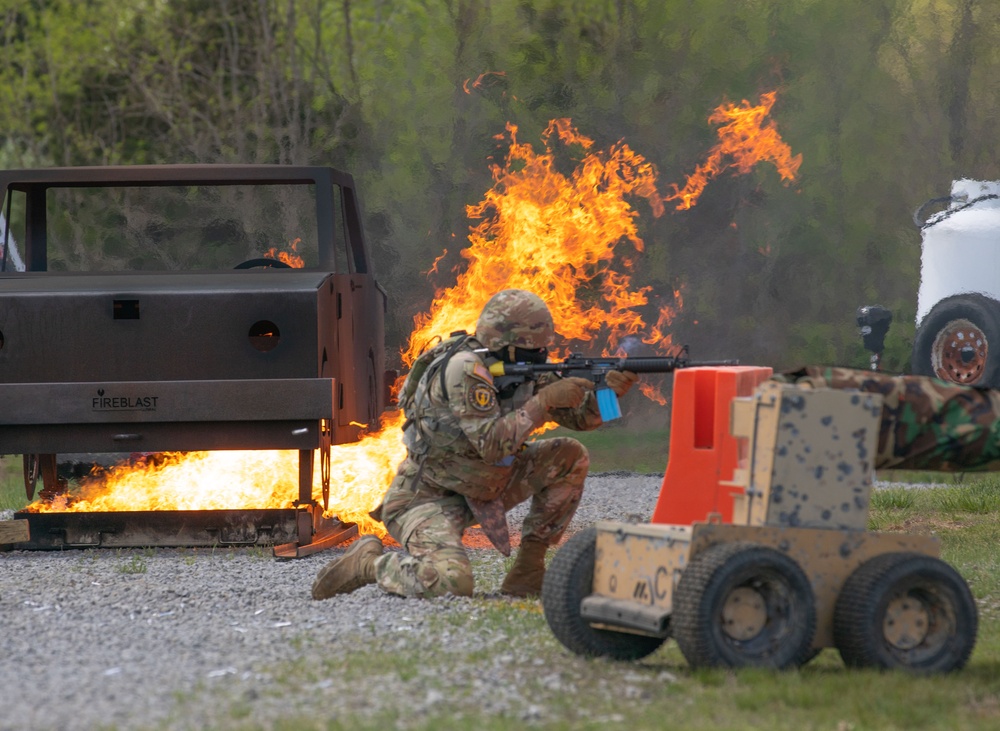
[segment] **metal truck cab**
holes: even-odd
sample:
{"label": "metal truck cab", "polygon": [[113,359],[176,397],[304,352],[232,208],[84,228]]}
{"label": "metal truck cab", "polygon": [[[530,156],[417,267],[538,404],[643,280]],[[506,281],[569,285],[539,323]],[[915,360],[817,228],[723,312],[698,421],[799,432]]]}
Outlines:
{"label": "metal truck cab", "polygon": [[[335,443],[357,437],[356,423],[371,423],[384,409],[384,315],[387,297],[374,278],[360,223],[360,210],[351,177],[328,168],[271,166],[199,165],[73,168],[0,172],[5,218],[5,256],[0,261],[0,383],[251,379],[258,378],[332,378],[338,380]],[[298,258],[290,268],[278,260],[280,255]],[[16,250],[26,272],[13,271]]]}
{"label": "metal truck cab", "polygon": [[376,425],[388,393],[384,363],[384,317],[387,296],[373,276],[352,177],[326,167],[220,165],[93,167],[0,171],[3,252],[0,261],[0,454],[38,455],[47,489],[54,478],[54,454],[84,452],[148,452],[202,449],[298,449],[308,469],[301,470],[299,503],[311,503],[312,451],[357,439],[365,425]]}

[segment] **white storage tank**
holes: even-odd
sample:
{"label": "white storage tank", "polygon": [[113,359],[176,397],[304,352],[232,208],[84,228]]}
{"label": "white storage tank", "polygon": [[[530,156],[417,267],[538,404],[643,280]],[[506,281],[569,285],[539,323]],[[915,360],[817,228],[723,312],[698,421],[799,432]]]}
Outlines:
{"label": "white storage tank", "polygon": [[[912,369],[915,374],[934,376],[956,383],[1000,387],[1000,181],[979,181],[964,179],[953,182],[950,196],[928,201],[913,216],[922,233],[921,278],[917,307],[917,331],[913,350]],[[946,208],[924,219],[924,210],[944,202]]]}

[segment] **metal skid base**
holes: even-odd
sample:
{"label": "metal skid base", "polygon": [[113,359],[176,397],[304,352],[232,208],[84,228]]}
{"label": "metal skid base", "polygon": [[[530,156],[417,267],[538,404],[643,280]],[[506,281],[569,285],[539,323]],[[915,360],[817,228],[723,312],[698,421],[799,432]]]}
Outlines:
{"label": "metal skid base", "polygon": [[28,528],[28,540],[10,545],[14,550],[54,550],[92,548],[272,546],[275,557],[284,559],[302,557],[339,544],[356,536],[358,526],[323,517],[318,505],[289,509],[177,511],[97,512],[68,512],[40,513],[19,511],[14,518],[25,520]]}
{"label": "metal skid base", "polygon": [[358,525],[344,523],[336,518],[324,518],[321,508],[315,507],[315,518],[306,511],[300,511],[297,516],[299,527],[298,540],[273,546],[273,556],[280,560],[284,560],[304,557],[346,542],[358,535]]}
{"label": "metal skid base", "polygon": [[[35,512],[24,510],[14,516],[27,522],[29,540],[6,544],[11,548],[23,550],[56,550],[73,548],[127,547],[273,546],[273,554],[278,560],[304,557],[350,540],[359,534],[356,525],[322,515],[329,496],[329,431],[320,426],[323,505],[312,499],[314,449],[299,449],[299,497],[291,509],[234,509],[186,511]],[[42,468],[29,477],[29,464],[26,460],[25,477],[29,500],[34,490],[34,480],[41,476],[48,494],[57,495],[66,487],[56,475],[56,455],[38,455],[34,463]]]}

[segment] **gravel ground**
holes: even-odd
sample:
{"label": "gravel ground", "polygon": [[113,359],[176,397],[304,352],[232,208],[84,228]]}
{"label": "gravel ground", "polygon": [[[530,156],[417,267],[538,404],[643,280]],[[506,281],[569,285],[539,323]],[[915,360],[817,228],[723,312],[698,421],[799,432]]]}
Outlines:
{"label": "gravel ground", "polygon": [[[57,552],[0,552],[0,633],[4,639],[0,665],[0,730],[49,729],[178,729],[219,728],[219,707],[230,708],[226,727],[279,725],[295,707],[321,708],[326,718],[391,717],[448,701],[434,685],[404,681],[400,672],[330,672],[331,663],[345,661],[358,643],[411,657],[446,641],[452,662],[494,643],[499,646],[485,669],[450,665],[465,701],[487,712],[511,714],[524,721],[538,720],[543,711],[527,701],[519,689],[523,675],[542,663],[530,648],[513,648],[504,631],[491,637],[471,636],[434,618],[489,612],[489,602],[511,602],[495,594],[504,572],[503,556],[491,549],[470,549],[477,572],[477,596],[471,599],[408,600],[385,595],[372,586],[330,601],[313,602],[308,594],[314,574],[334,555],[333,550],[295,561],[277,562],[261,549],[152,549],[122,551],[106,549]],[[590,477],[571,532],[600,519],[644,521],[652,514],[662,477],[608,472]],[[521,525],[523,507],[511,512],[511,528]],[[551,691],[559,691],[560,676],[553,676]]]}

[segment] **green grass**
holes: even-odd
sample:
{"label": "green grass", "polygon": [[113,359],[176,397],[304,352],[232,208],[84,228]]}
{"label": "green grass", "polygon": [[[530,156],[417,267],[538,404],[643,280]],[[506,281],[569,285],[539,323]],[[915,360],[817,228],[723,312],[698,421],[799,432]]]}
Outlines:
{"label": "green grass", "polygon": [[934,515],[942,519],[948,519],[957,516],[995,515],[1000,514],[1000,475],[990,474],[979,477],[974,481],[959,485],[945,485],[924,489],[912,489],[905,487],[891,487],[874,491],[871,500],[870,522],[873,529],[878,525],[899,526],[916,513],[924,515]]}
{"label": "green grass", "polygon": [[542,438],[561,437],[572,437],[585,445],[590,453],[591,472],[627,471],[648,474],[663,474],[666,468],[669,442],[669,431],[664,427],[644,428],[634,425],[620,425],[608,424],[589,432],[579,432],[563,428],[559,428],[545,433]]}
{"label": "green grass", "polygon": [[954,513],[969,513],[981,515],[1000,512],[1000,480],[993,476],[986,478],[968,485],[935,490],[933,492],[938,493],[942,511]]}
{"label": "green grass", "polygon": [[975,481],[983,477],[983,473],[954,472],[912,471],[902,470],[878,470],[877,477],[879,481],[902,483],[924,483],[952,485]]}
{"label": "green grass", "polygon": [[126,575],[143,574],[147,573],[148,567],[146,560],[143,556],[132,554],[116,568],[118,572]]}
{"label": "green grass", "polygon": [[24,507],[27,503],[24,486],[21,458],[20,454],[15,456],[0,456],[0,510],[12,509],[18,510]]}

